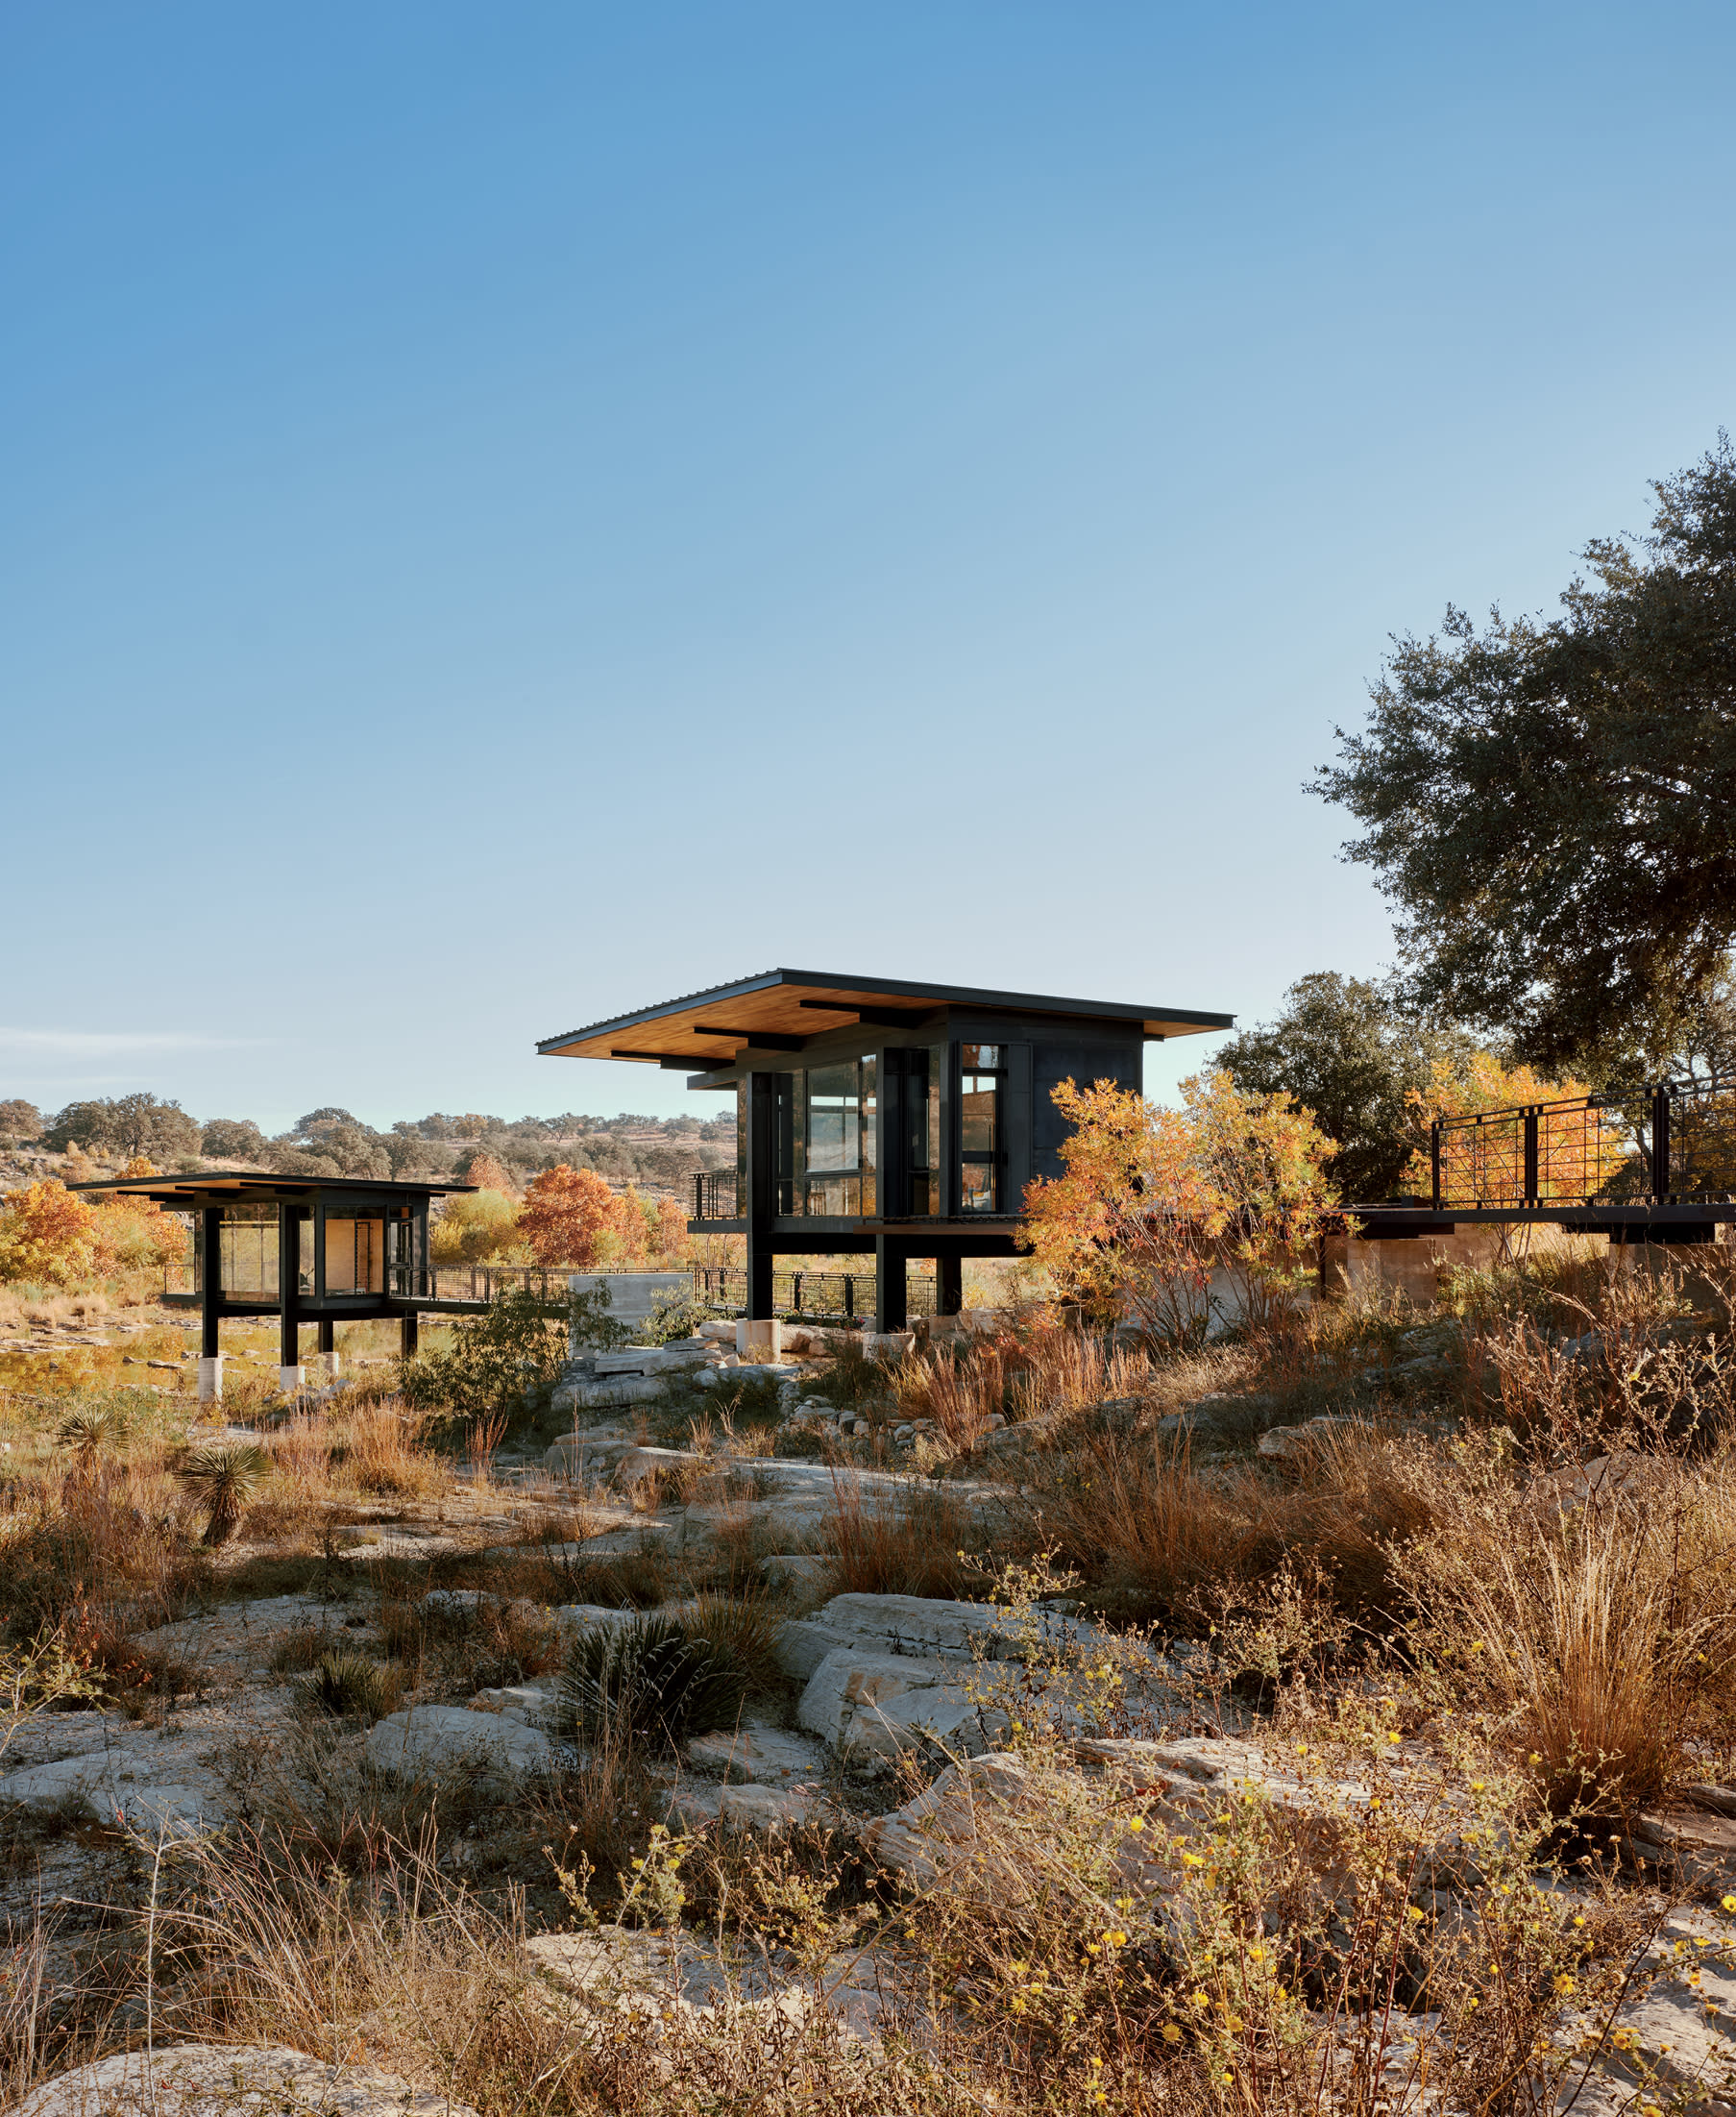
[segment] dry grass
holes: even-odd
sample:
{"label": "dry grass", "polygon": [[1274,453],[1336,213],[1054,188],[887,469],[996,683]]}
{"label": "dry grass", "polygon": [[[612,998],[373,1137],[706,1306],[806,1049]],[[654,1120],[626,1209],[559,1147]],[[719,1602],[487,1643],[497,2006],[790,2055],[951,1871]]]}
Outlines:
{"label": "dry grass", "polygon": [[832,1562],[835,1592],[895,1593],[954,1598],[968,1595],[977,1573],[970,1557],[981,1552],[985,1539],[964,1497],[941,1485],[911,1485],[896,1508],[865,1497],[857,1482],[843,1471],[835,1481],[833,1509],[824,1520],[821,1539]]}
{"label": "dry grass", "polygon": [[1582,1498],[1577,1486],[1547,1479],[1526,1490],[1494,1484],[1412,1546],[1403,1568],[1418,1608],[1416,1643],[1431,1654],[1454,1697],[1475,1706],[1525,1759],[1553,1811],[1614,1815],[1629,1821],[1684,1772],[1691,1738],[1722,1746],[1731,1735],[1736,1653],[1736,1463],[1724,1455],[1699,1466],[1631,1456],[1643,1477]]}

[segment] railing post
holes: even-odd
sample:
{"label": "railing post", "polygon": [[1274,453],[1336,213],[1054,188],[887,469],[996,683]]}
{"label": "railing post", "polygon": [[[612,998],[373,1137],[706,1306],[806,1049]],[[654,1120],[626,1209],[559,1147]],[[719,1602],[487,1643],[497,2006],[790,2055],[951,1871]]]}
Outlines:
{"label": "railing post", "polygon": [[696,1173],[694,1180],[695,1200],[694,1205],[694,1219],[703,1220],[706,1217],[704,1210],[704,1190],[705,1186],[703,1173]]}
{"label": "railing post", "polygon": [[853,1319],[855,1314],[854,1303],[854,1276],[846,1273],[844,1277],[844,1311],[846,1320]]}
{"label": "railing post", "polygon": [[1436,1213],[1440,1212],[1442,1203],[1441,1193],[1441,1123],[1438,1118],[1431,1122],[1430,1133],[1430,1152],[1432,1182],[1432,1206]]}
{"label": "railing post", "polygon": [[1662,1202],[1669,1194],[1671,1171],[1671,1099],[1668,1084],[1660,1083],[1653,1088],[1651,1121],[1651,1161],[1652,1194],[1655,1201]]}
{"label": "railing post", "polygon": [[1528,1206],[1538,1203],[1539,1180],[1539,1123],[1537,1108],[1532,1107],[1526,1110],[1523,1117],[1524,1201]]}

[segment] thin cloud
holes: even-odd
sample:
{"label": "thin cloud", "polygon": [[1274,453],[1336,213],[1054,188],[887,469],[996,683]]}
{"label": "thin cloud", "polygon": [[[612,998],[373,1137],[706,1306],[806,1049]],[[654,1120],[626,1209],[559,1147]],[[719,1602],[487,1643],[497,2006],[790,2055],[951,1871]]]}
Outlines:
{"label": "thin cloud", "polygon": [[259,1045],[269,1040],[212,1036],[190,1032],[156,1032],[134,1031],[87,1032],[0,1027],[0,1049],[24,1055],[84,1059],[143,1054],[241,1048]]}

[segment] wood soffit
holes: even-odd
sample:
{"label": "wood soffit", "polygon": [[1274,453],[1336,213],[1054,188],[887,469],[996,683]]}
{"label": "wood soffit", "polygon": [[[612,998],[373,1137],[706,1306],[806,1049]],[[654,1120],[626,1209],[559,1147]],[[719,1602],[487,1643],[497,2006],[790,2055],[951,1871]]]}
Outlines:
{"label": "wood soffit", "polygon": [[848,979],[832,974],[778,970],[738,984],[711,989],[538,1043],[539,1054],[658,1063],[675,1061],[697,1068],[730,1066],[744,1048],[793,1050],[833,1029],[852,1026],[860,1011],[879,1026],[909,1021],[914,1028],[938,1010],[958,1007],[1100,1024],[1137,1022],[1146,1038],[1166,1038],[1232,1028],[1234,1016],[888,980]]}

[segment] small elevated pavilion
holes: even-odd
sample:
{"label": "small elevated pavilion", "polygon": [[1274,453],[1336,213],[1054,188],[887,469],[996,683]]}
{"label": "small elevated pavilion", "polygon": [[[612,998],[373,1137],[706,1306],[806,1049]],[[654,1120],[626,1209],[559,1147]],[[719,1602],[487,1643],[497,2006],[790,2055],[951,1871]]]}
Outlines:
{"label": "small elevated pavilion", "polygon": [[906,1319],[905,1268],[910,1259],[935,1259],[939,1313],[958,1312],[965,1257],[1013,1257],[1025,1187],[1035,1177],[1059,1175],[1066,1127],[1051,1097],[1064,1079],[1140,1089],[1146,1043],[1234,1028],[1233,1015],[780,968],[540,1042],[540,1054],[620,1060],[687,1072],[692,1090],[733,1094],[737,1110],[737,1169],[696,1175],[692,1233],[738,1233],[746,1237],[748,1318],[771,1318],[773,1264],[778,1254],[874,1253],[878,1329],[898,1329]]}
{"label": "small elevated pavilion", "polygon": [[397,1317],[405,1356],[416,1350],[419,1314],[428,1311],[479,1313],[487,1303],[433,1299],[428,1260],[429,1201],[435,1196],[474,1190],[474,1186],[210,1171],[195,1175],[118,1179],[72,1186],[85,1194],[135,1196],[196,1219],[191,1290],[164,1294],[167,1302],[199,1307],[203,1324],[198,1393],[203,1401],[221,1396],[221,1318],[280,1317],[280,1378],[286,1392],[303,1386],[300,1326],[312,1322],[329,1373],[336,1371],[335,1328],[337,1322]]}

